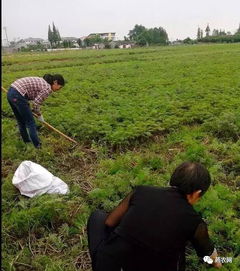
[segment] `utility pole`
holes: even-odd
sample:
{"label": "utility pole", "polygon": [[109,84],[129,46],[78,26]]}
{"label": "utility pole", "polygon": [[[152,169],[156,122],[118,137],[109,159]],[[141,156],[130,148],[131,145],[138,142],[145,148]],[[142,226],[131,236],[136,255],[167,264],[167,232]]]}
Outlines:
{"label": "utility pole", "polygon": [[4,26],[3,28],[5,32],[6,39],[7,43],[7,46],[9,46],[9,43],[7,33],[7,27]]}

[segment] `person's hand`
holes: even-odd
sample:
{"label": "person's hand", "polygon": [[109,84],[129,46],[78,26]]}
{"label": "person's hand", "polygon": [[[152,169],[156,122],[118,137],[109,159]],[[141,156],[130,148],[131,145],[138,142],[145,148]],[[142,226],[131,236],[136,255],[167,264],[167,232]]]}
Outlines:
{"label": "person's hand", "polygon": [[44,122],[44,119],[42,114],[41,113],[39,117],[38,115],[38,120],[42,122]]}
{"label": "person's hand", "polygon": [[35,111],[37,110],[32,109],[32,111],[35,115],[40,116],[42,115],[40,111]]}

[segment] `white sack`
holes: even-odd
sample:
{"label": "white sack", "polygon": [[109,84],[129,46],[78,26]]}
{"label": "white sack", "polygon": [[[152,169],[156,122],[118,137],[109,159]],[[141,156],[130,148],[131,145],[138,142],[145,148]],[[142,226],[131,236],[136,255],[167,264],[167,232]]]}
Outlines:
{"label": "white sack", "polygon": [[30,197],[32,197],[46,193],[51,194],[65,194],[69,192],[69,189],[67,184],[57,177],[56,177],[43,167],[40,165],[30,161],[23,161],[16,170],[12,180],[13,185],[19,189],[21,194]]}

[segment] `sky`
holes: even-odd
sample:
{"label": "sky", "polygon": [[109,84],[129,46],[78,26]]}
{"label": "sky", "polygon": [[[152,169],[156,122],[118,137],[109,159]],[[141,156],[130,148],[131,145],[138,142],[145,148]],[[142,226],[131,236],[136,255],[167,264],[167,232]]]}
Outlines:
{"label": "sky", "polygon": [[17,0],[2,0],[2,40],[7,39],[3,27],[6,27],[8,39],[9,41],[32,37],[47,39],[48,27],[53,22],[58,29],[62,37],[78,37],[86,36],[91,33],[112,32],[116,32],[117,39],[123,39],[136,24],[141,24],[147,28],[158,27],[163,27],[167,32],[170,41],[187,38],[196,38],[197,30],[198,26],[204,31],[208,23],[212,31],[214,28],[234,32],[237,30],[240,22],[240,0],[117,0]]}

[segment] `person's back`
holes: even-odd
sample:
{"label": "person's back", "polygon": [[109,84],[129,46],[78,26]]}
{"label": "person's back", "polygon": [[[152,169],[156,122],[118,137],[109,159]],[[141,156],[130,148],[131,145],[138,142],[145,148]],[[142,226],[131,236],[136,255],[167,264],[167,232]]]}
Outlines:
{"label": "person's back", "polygon": [[[210,176],[207,170],[201,164],[188,162],[181,165],[175,170],[171,178],[170,183],[172,187],[164,188],[145,186],[139,186],[122,201],[109,215],[97,212],[90,217],[88,225],[88,231],[90,251],[93,262],[93,270],[102,271],[113,270],[134,271],[150,270],[167,271],[172,271],[185,270],[185,246],[187,241],[191,241],[199,256],[203,258],[205,256],[210,256],[214,259],[217,255],[213,245],[209,238],[208,233],[207,226],[203,221],[200,215],[193,209],[192,205],[196,203],[207,190],[210,184]],[[91,238],[94,226],[96,230],[101,229],[95,222],[103,220],[107,228],[101,230],[105,238],[96,242],[97,238]],[[109,227],[114,229],[111,234],[107,233]]]}
{"label": "person's back", "polygon": [[129,209],[123,217],[119,225],[116,227],[115,232],[125,239],[133,244],[138,245],[151,253],[157,257],[158,263],[165,266],[172,262],[171,267],[177,264],[181,253],[184,249],[187,240],[191,240],[193,237],[198,225],[203,222],[201,218],[187,201],[186,197],[176,188],[162,188],[147,186],[138,186],[130,199],[129,205]]}

